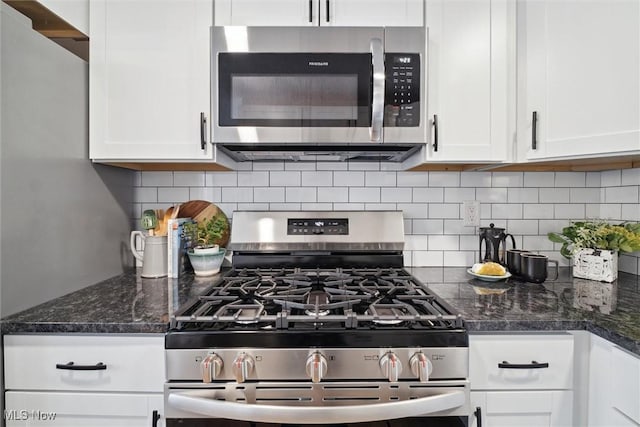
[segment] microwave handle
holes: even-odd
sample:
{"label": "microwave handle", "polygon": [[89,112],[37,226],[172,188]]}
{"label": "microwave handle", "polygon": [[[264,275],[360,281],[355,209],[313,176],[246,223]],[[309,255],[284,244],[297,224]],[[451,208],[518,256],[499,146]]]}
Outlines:
{"label": "microwave handle", "polygon": [[384,114],[385,73],[384,58],[384,54],[382,41],[378,38],[372,38],[370,44],[370,49],[372,56],[373,82],[372,111],[371,125],[370,134],[372,142],[382,142],[382,133]]}

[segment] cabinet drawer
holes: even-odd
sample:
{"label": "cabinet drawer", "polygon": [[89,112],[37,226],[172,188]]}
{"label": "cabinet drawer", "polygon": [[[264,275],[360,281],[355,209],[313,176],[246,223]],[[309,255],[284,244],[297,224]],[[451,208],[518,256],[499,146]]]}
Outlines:
{"label": "cabinet drawer", "polygon": [[640,423],[640,358],[634,356],[614,346],[611,353],[612,384],[615,386],[611,388],[611,403],[614,408],[632,420],[636,423]]}
{"label": "cabinet drawer", "polygon": [[546,335],[525,334],[521,335],[470,335],[470,381],[472,390],[537,389],[571,389],[573,380],[573,336],[568,334],[556,335]]}
{"label": "cabinet drawer", "polygon": [[[165,374],[164,365],[164,339],[163,335],[153,336],[125,336],[103,335],[90,336],[64,335],[6,335],[4,341],[5,381],[5,390],[110,391],[162,392]],[[75,368],[81,366],[94,367],[101,362],[107,369],[72,370],[60,368],[72,361]]]}

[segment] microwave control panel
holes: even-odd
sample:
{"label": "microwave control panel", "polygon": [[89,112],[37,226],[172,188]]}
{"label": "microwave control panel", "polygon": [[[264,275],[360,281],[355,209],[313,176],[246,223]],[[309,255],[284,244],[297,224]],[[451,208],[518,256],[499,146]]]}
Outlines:
{"label": "microwave control panel", "polygon": [[304,218],[300,219],[288,219],[288,226],[287,235],[348,235],[349,220],[345,218],[330,218],[325,219],[319,218]]}
{"label": "microwave control panel", "polygon": [[415,127],[420,125],[420,55],[415,53],[385,53],[385,60],[386,79],[385,86],[385,111],[384,126],[389,127]]}

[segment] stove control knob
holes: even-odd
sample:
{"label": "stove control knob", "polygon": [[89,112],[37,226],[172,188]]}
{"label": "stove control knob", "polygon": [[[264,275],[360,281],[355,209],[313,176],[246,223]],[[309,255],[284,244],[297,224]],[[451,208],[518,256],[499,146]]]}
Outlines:
{"label": "stove control knob", "polygon": [[397,355],[392,352],[388,352],[381,357],[379,364],[383,374],[387,377],[390,382],[397,382],[400,374],[402,371],[402,365]]}
{"label": "stove control knob", "polygon": [[255,364],[253,359],[248,354],[244,353],[239,353],[233,362],[233,371],[237,382],[242,383],[246,381],[246,380],[252,372]]}
{"label": "stove control knob", "polygon": [[429,376],[433,370],[433,366],[431,361],[427,357],[424,353],[418,352],[413,355],[409,361],[411,370],[414,375],[418,378],[420,382],[424,383],[429,381]]}
{"label": "stove control knob", "polygon": [[208,355],[202,360],[201,364],[203,380],[204,383],[210,383],[218,378],[219,375],[223,366],[223,361],[217,354],[213,353]]}
{"label": "stove control knob", "polygon": [[311,378],[312,382],[316,383],[320,382],[325,375],[327,371],[327,362],[325,357],[319,352],[314,352],[307,358],[306,365],[306,371],[307,375]]}

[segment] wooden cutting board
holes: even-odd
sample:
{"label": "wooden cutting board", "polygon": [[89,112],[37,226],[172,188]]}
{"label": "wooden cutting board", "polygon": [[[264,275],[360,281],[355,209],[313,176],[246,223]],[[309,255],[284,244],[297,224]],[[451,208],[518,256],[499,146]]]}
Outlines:
{"label": "wooden cutting board", "polygon": [[180,207],[178,216],[183,218],[190,217],[199,223],[207,221],[217,216],[223,218],[227,225],[227,230],[217,244],[221,247],[226,247],[230,236],[230,225],[228,219],[222,210],[214,204],[210,202],[202,200],[193,200],[183,203]]}

